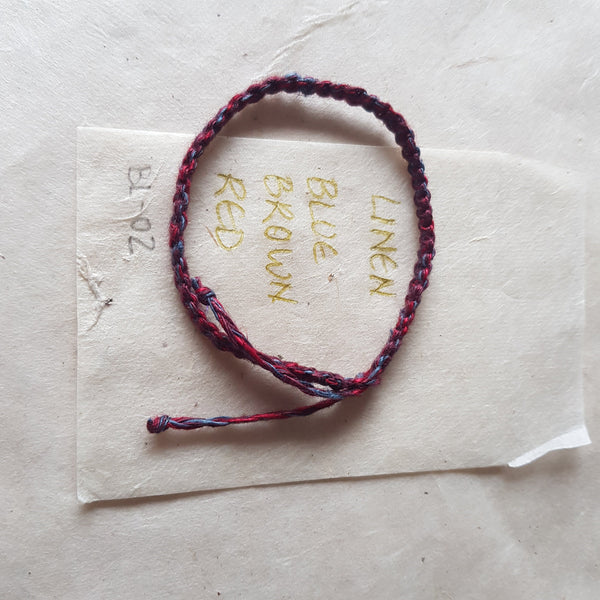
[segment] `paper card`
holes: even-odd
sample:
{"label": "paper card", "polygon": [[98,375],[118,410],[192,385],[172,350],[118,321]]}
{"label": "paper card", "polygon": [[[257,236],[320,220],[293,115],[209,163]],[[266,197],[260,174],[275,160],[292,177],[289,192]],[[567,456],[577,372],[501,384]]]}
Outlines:
{"label": "paper card", "polygon": [[[82,502],[283,482],[524,463],[549,449],[587,443],[582,407],[581,362],[583,303],[583,198],[578,177],[562,170],[500,154],[427,150],[423,157],[430,180],[437,239],[433,274],[412,328],[378,388],[309,417],[249,425],[152,435],[146,431],[146,418],[157,415],[212,417],[255,413],[306,404],[310,399],[250,364],[219,351],[195,329],[173,284],[167,233],[177,169],[193,136],[87,128],[78,130],[78,492]],[[192,189],[185,249],[191,273],[213,289],[235,321],[258,349],[287,359],[350,376],[365,370],[382,346],[402,304],[417,251],[417,228],[405,164],[398,148],[217,137],[200,161]]]}

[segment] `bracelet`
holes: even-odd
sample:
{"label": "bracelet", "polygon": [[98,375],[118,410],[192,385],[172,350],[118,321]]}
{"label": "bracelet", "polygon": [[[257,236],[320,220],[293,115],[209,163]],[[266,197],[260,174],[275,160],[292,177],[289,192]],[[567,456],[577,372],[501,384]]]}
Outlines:
{"label": "bracelet", "polygon": [[[270,77],[235,96],[209,121],[187,151],[179,170],[173,202],[173,213],[169,226],[169,245],[171,249],[174,280],[182,301],[197,327],[220,350],[229,352],[266,370],[281,381],[321,400],[311,404],[295,408],[245,416],[204,418],[157,416],[146,420],[149,433],[159,433],[169,428],[186,430],[306,416],[335,404],[346,397],[360,394],[370,387],[380,383],[382,374],[398,349],[412,322],[423,291],[427,288],[434,255],[434,226],[427,180],[414,135],[403,117],[390,106],[361,88],[291,74],[281,77]],[[366,372],[347,378],[335,373],[319,370],[265,354],[253,346],[227,313],[213,290],[203,284],[199,278],[190,276],[184,254],[184,231],[186,227],[191,181],[199,159],[209,144],[235,114],[266,96],[282,92],[328,97],[345,102],[351,106],[359,106],[379,119],[395,136],[395,141],[401,148],[411,178],[419,230],[419,245],[413,278],[409,282],[404,304],[385,344]],[[208,319],[206,309],[211,311],[217,323]]]}

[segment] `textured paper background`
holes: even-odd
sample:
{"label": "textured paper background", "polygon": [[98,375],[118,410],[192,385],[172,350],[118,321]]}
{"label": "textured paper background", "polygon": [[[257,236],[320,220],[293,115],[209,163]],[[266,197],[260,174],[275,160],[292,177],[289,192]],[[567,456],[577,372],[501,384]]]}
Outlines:
{"label": "textured paper background", "polygon": [[[433,195],[438,234],[434,276],[410,333],[378,390],[309,418],[243,427],[150,436],[144,420],[154,414],[211,416],[257,412],[306,403],[306,398],[253,367],[218,353],[191,325],[172,283],[167,237],[174,180],[191,136],[82,128],[78,156],[78,318],[79,496],[84,501],[279,482],[505,464],[560,435],[584,431],[581,390],[581,357],[583,305],[583,268],[579,260],[583,243],[583,198],[580,178],[568,172],[494,153],[424,151]],[[192,193],[186,244],[190,270],[212,288],[257,348],[307,364],[349,375],[365,370],[384,343],[409,281],[417,245],[416,221],[403,162],[398,148],[231,138],[216,140],[202,160]],[[385,271],[370,266],[371,247],[384,239],[372,227],[395,234],[384,244],[399,266],[386,275],[396,283],[383,289],[397,297],[369,293],[377,287],[368,275]],[[337,197],[328,200],[334,208],[313,207],[313,214],[336,226],[316,229],[336,238],[316,237],[312,231],[307,177],[337,181]],[[262,177],[275,173],[290,178],[295,189],[280,198],[288,203],[294,219],[273,215]],[[265,267],[270,249],[290,248],[278,272],[292,275],[283,296],[296,303],[268,299],[275,291]],[[217,207],[223,223],[231,225],[223,200],[237,201],[236,225],[245,235],[218,232]],[[339,253],[314,263],[313,243],[327,239]],[[283,244],[265,237],[265,228],[282,223],[293,233]],[[396,219],[385,225],[373,219],[372,194],[391,198],[397,205],[376,198],[376,215]],[[238,177],[237,197],[219,173]]]}
{"label": "textured paper background", "polygon": [[[597,27],[600,5],[586,1],[537,3],[465,0],[458,8],[455,4],[325,0],[317,5],[293,2],[152,4],[145,2],[33,2],[5,2],[0,26],[1,182],[0,259],[2,344],[0,386],[4,417],[0,448],[0,578],[5,598],[75,599],[204,597],[217,599],[346,598],[566,599],[597,600],[600,569],[598,544],[600,473],[598,390],[600,386],[600,205],[597,201],[600,128]],[[291,484],[81,505],[76,497],[76,128],[81,125],[184,132],[197,131],[226,99],[265,73],[292,71],[361,85],[393,103],[409,120],[422,147],[501,152],[575,170],[588,182],[585,255],[580,258],[586,267],[585,412],[593,444],[573,451],[553,453],[520,469],[498,468]],[[251,119],[234,125],[226,134],[378,144],[371,119],[368,128],[345,127],[339,134],[315,112],[258,106]]]}

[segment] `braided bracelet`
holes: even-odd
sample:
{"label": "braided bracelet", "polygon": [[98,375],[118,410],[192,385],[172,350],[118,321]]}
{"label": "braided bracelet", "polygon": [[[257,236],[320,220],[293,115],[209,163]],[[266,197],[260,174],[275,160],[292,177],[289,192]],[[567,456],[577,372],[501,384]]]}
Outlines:
{"label": "braided bracelet", "polygon": [[[380,383],[383,372],[398,349],[414,318],[422,293],[426,289],[434,255],[434,226],[427,180],[413,133],[402,116],[390,106],[361,88],[289,74],[283,77],[272,77],[251,86],[244,92],[235,96],[209,121],[188,150],[180,166],[173,203],[174,208],[169,227],[169,244],[171,249],[175,283],[183,303],[197,327],[219,350],[227,351],[268,371],[283,382],[299,389],[306,394],[320,398],[318,402],[300,407],[246,416],[203,418],[159,416],[147,419],[147,430],[152,433],[159,433],[169,428],[186,430],[204,427],[213,427],[306,416],[337,403],[346,397],[360,394],[370,387]],[[235,114],[266,96],[280,92],[313,95],[341,100],[352,106],[359,106],[379,119],[395,136],[395,140],[402,150],[412,182],[419,232],[419,246],[413,277],[410,282],[404,304],[385,344],[367,371],[350,378],[287,361],[264,353],[254,347],[227,313],[213,290],[203,284],[198,277],[190,277],[184,253],[184,231],[186,227],[191,181],[199,159],[209,144]],[[211,312],[217,323],[207,319],[206,306]]]}

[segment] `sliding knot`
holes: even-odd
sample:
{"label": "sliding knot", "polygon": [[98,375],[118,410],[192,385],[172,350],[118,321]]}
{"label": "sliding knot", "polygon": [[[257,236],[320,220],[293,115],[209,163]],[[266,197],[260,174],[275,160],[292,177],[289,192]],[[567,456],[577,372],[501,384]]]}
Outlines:
{"label": "sliding knot", "polygon": [[215,297],[215,294],[213,290],[207,287],[200,287],[196,290],[196,294],[199,302],[204,305],[208,305],[211,298]]}

